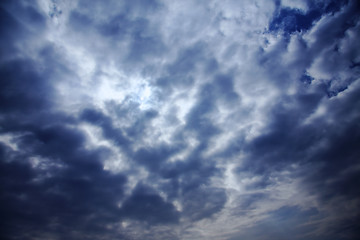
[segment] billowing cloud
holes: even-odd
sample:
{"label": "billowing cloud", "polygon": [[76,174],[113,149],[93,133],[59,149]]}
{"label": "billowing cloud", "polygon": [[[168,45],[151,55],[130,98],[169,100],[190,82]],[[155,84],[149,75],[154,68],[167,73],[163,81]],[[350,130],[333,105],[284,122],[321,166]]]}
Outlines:
{"label": "billowing cloud", "polygon": [[0,5],[0,151],[0,209],[1,213],[0,234],[2,239],[141,239],[307,239],[320,240],[331,239],[350,240],[359,238],[360,206],[359,193],[360,169],[360,51],[359,1],[300,1],[296,0],[268,1],[162,1],[158,0],[110,1],[23,0],[19,1],[3,1]]}

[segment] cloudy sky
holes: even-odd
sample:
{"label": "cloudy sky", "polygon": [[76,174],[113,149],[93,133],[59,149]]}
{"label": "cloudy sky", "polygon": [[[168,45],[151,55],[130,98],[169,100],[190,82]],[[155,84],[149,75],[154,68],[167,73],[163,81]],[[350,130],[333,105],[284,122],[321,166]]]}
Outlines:
{"label": "cloudy sky", "polygon": [[113,239],[140,240],[356,240],[360,235],[360,1],[300,0],[189,0],[174,1],[148,0],[73,0],[9,0],[0,2],[0,235],[2,239],[41,240],[108,240]]}

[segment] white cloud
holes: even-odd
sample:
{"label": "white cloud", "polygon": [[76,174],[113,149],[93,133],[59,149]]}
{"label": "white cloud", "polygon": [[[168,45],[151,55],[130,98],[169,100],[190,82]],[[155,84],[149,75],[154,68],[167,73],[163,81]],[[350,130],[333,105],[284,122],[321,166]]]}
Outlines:
{"label": "white cloud", "polygon": [[308,10],[308,6],[306,1],[300,0],[282,0],[281,3],[282,6],[286,7],[299,9],[305,12]]}

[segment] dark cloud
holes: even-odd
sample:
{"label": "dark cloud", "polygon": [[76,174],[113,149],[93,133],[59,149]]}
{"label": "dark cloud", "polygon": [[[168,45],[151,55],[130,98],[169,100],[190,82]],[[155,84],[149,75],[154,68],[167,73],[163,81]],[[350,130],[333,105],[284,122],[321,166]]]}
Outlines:
{"label": "dark cloud", "polygon": [[201,144],[206,144],[209,138],[219,133],[219,130],[212,122],[209,115],[216,110],[216,105],[215,101],[217,96],[216,89],[210,84],[206,84],[200,88],[198,95],[198,100],[197,104],[193,107],[187,116],[187,124],[186,128],[197,133],[201,139],[205,141]]}
{"label": "dark cloud", "polygon": [[217,90],[217,94],[220,96],[218,97],[223,99],[228,103],[232,103],[236,102],[240,99],[238,94],[234,91],[234,81],[232,76],[230,75],[220,74],[215,77],[214,85],[213,88]]}
{"label": "dark cloud", "polygon": [[136,161],[140,164],[146,166],[151,172],[155,172],[159,170],[161,166],[165,164],[166,160],[180,150],[179,147],[175,147],[164,145],[165,146],[160,146],[156,148],[146,149],[142,148],[135,152],[133,157],[135,161]]}
{"label": "dark cloud", "polygon": [[[47,67],[52,67],[52,73],[39,66],[39,62],[26,58],[2,61],[0,66],[1,78],[1,134],[15,134],[11,142],[17,145],[17,150],[4,143],[1,144],[1,235],[3,239],[63,238],[72,239],[88,239],[90,234],[94,236],[104,232],[107,223],[111,223],[120,219],[117,203],[123,198],[123,192],[126,176],[113,174],[103,170],[102,160],[107,156],[109,151],[104,148],[89,150],[85,149],[85,135],[80,131],[73,128],[76,121],[70,116],[55,110],[55,80],[57,72],[64,71],[57,60],[53,59],[54,55],[51,50],[40,55],[48,61]],[[18,20],[14,19],[11,14],[1,14],[5,19],[1,21],[3,31],[9,42],[1,46],[12,45],[9,41],[13,39],[19,42],[18,37],[29,35],[28,31],[32,31],[32,27],[37,30],[44,25],[44,17],[31,7],[22,8],[22,6],[14,12],[12,6],[6,6],[17,16]],[[14,43],[15,56],[19,51]],[[26,22],[33,23],[30,28]]]}
{"label": "dark cloud", "polygon": [[0,5],[0,211],[0,238],[5,239],[287,239],[335,239],[348,240],[357,239],[359,223],[360,119],[359,108],[359,3],[355,1],[307,1],[301,10],[285,1],[264,1],[257,4],[244,1],[240,7],[234,1],[214,2],[203,5],[191,2],[135,1],[94,1],[90,4],[81,0],[70,4],[65,1],[43,1],[33,4],[28,1],[3,1]]}
{"label": "dark cloud", "polygon": [[162,42],[160,37],[156,33],[152,33],[151,35],[142,32],[148,28],[145,20],[140,20],[135,26],[134,33],[132,34],[131,49],[127,58],[131,61],[143,61],[146,56],[153,57],[158,57],[159,55],[163,55],[166,50],[165,46]]}
{"label": "dark cloud", "polygon": [[207,58],[204,56],[206,51],[206,44],[198,42],[191,46],[184,49],[180,50],[174,62],[169,64],[166,68],[168,74],[156,80],[155,85],[159,87],[163,90],[163,95],[167,96],[169,92],[180,89],[190,89],[195,82],[193,72],[202,65]]}
{"label": "dark cloud", "polygon": [[[258,180],[248,185],[248,189],[263,189],[276,184],[273,179],[274,172],[286,169],[292,164],[301,164],[307,172],[300,173],[309,191],[316,195],[323,205],[334,201],[341,205],[343,200],[358,202],[359,193],[357,189],[358,179],[358,169],[351,169],[352,164],[358,164],[359,154],[358,148],[359,136],[358,129],[359,115],[352,111],[357,108],[358,102],[355,96],[359,90],[355,90],[344,99],[335,102],[336,107],[331,105],[333,115],[329,113],[310,124],[303,124],[306,118],[314,112],[321,100],[327,99],[322,93],[299,95],[291,100],[286,98],[281,100],[271,112],[272,123],[266,132],[252,141],[247,147],[249,156],[242,167],[237,170],[239,175],[243,176],[244,172],[255,173],[259,176]],[[355,236],[358,225],[355,220],[358,216],[359,207],[354,207],[354,221],[346,221],[348,238],[343,236],[343,228],[333,226],[331,236],[337,236],[341,239],[351,239]],[[337,212],[336,207],[328,205],[328,212]],[[284,103],[288,108],[281,107]],[[347,119],[346,123],[341,119]],[[338,223],[341,225],[346,223]]]}
{"label": "dark cloud", "polygon": [[172,204],[164,201],[158,194],[154,193],[152,189],[145,185],[139,184],[135,188],[131,196],[123,203],[121,212],[124,216],[129,218],[147,222],[149,224],[173,224],[179,222],[179,213]]}
{"label": "dark cloud", "polygon": [[21,37],[25,35],[25,34],[18,31],[22,29],[22,27],[10,13],[4,9],[1,5],[0,10],[1,14],[0,15],[0,32],[2,37],[0,41],[1,54],[2,58],[3,58],[14,51],[15,47],[12,43],[18,38],[16,37]]}
{"label": "dark cloud", "polygon": [[207,189],[199,188],[188,192],[184,193],[182,197],[184,198],[183,204],[184,210],[184,214],[192,220],[198,220],[206,218],[210,218],[213,215],[218,212],[223,208],[227,198],[224,189]]}
{"label": "dark cloud", "polygon": [[1,100],[0,107],[2,111],[7,112],[19,111],[24,112],[28,112],[36,108],[40,109],[48,107],[50,99],[46,99],[52,94],[51,86],[49,86],[44,77],[37,73],[35,64],[31,61],[18,60],[1,64],[0,68],[1,88]]}
{"label": "dark cloud", "polygon": [[85,109],[81,115],[80,118],[85,121],[95,125],[101,127],[104,137],[105,137],[112,140],[115,144],[119,146],[124,145],[126,146],[129,142],[129,141],[124,135],[120,128],[119,130],[113,126],[112,119],[105,115],[100,111],[98,111],[94,109]]}
{"label": "dark cloud", "polygon": [[[126,177],[112,174],[103,170],[101,159],[104,154],[102,149],[87,151],[83,149],[83,136],[78,132],[70,131],[62,126],[56,126],[48,128],[25,131],[23,136],[17,139],[19,146],[23,149],[21,153],[15,152],[7,147],[7,152],[1,162],[3,171],[1,184],[3,192],[1,202],[3,216],[2,229],[5,238],[14,239],[20,238],[27,239],[49,236],[64,237],[75,239],[85,234],[101,232],[106,228],[106,223],[110,223],[120,218],[117,203],[123,197],[123,186],[126,181]],[[74,235],[73,230],[79,232]]]}
{"label": "dark cloud", "polygon": [[314,48],[326,49],[328,46],[333,44],[337,40],[344,37],[345,32],[350,28],[355,26],[359,19],[358,14],[359,10],[360,10],[358,1],[351,1],[344,9],[343,11],[338,13],[333,17],[326,20],[322,23],[316,31],[316,35],[314,44]]}

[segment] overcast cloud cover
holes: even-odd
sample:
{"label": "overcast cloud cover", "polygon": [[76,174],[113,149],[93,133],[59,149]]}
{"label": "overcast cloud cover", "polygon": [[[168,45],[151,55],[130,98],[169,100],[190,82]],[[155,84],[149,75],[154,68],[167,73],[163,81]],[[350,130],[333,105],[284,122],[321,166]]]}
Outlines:
{"label": "overcast cloud cover", "polygon": [[204,240],[288,240],[354,240],[360,238],[360,1],[300,0],[191,0],[172,1],[144,0],[122,1],[85,0],[71,1],[62,0],[14,1],[0,2],[0,239],[45,239]]}

